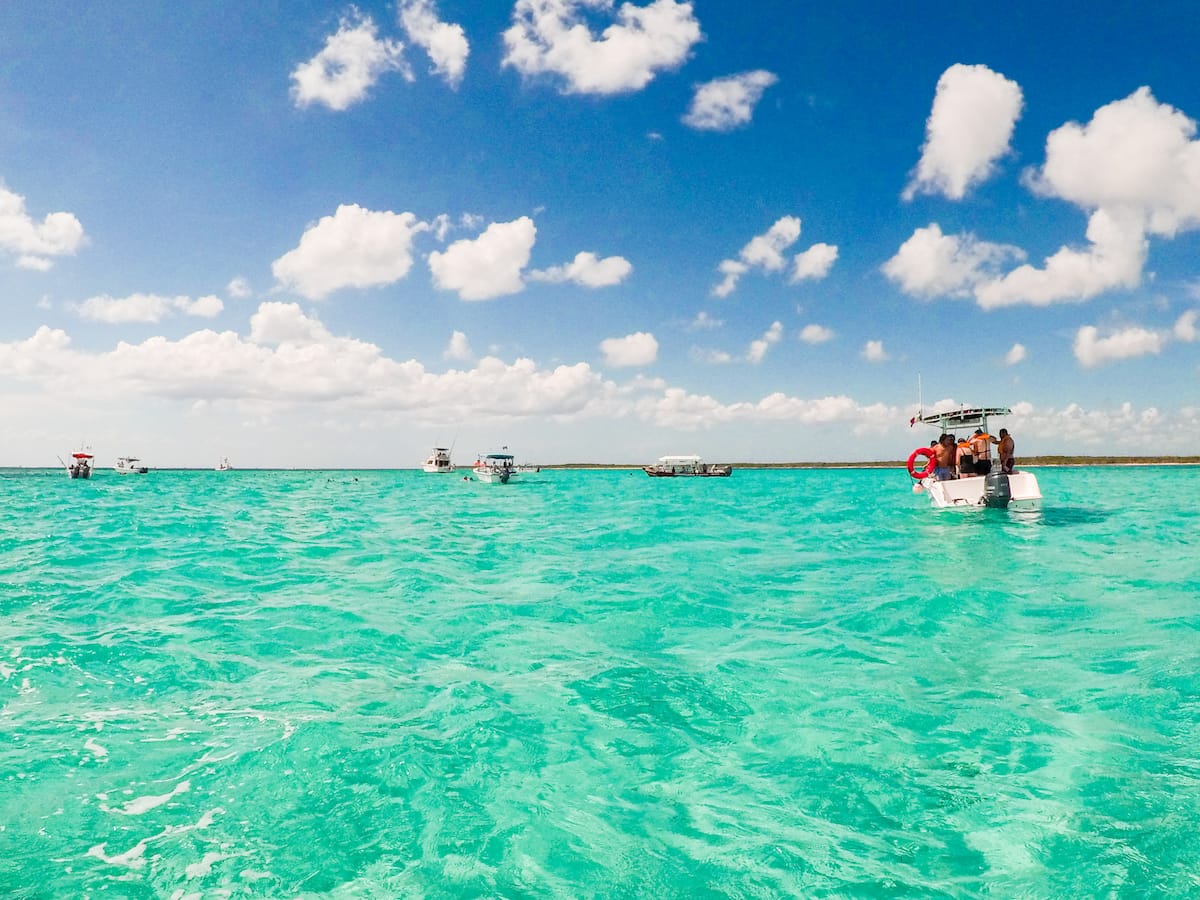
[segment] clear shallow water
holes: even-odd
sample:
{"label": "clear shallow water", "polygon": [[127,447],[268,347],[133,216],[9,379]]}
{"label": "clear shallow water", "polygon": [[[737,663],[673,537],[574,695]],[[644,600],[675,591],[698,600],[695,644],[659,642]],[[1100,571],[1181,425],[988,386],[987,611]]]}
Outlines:
{"label": "clear shallow water", "polygon": [[411,897],[1143,896],[1200,893],[1200,508],[1200,468],[1038,469],[1048,506],[1040,514],[930,510],[902,471],[738,471],[729,479],[656,480],[628,472],[544,472],[507,487],[411,472],[162,472],[73,483],[58,473],[0,472],[0,895],[20,897]]}

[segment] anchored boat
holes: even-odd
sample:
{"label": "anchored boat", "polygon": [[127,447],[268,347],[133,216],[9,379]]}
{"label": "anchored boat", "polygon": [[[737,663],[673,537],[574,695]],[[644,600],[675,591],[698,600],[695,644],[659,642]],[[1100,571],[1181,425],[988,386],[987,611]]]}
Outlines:
{"label": "anchored boat", "polygon": [[140,458],[129,456],[118,458],[113,470],[122,475],[133,474],[141,474],[143,475],[148,473],[148,467],[140,465]]}
{"label": "anchored boat", "polygon": [[451,452],[449,448],[442,448],[438,447],[433,449],[423,465],[423,471],[427,473],[454,473],[455,467],[451,461]]}
{"label": "anchored boat", "polygon": [[93,473],[93,454],[85,452],[81,450],[71,454],[71,458],[70,462],[66,463],[66,472],[69,478],[74,479],[89,479]]}
{"label": "anchored boat", "polygon": [[648,476],[655,477],[717,477],[730,476],[732,472],[732,465],[705,464],[699,455],[669,455],[660,457],[656,464],[642,467]]}
{"label": "anchored boat", "polygon": [[1036,509],[1041,507],[1042,495],[1034,473],[1013,468],[1006,472],[1000,465],[991,461],[991,445],[999,442],[988,433],[988,418],[1009,415],[1012,409],[1005,407],[961,407],[956,409],[917,415],[910,422],[910,426],[919,423],[937,427],[941,436],[957,439],[954,432],[969,433],[971,443],[987,449],[987,460],[973,459],[970,470],[957,465],[939,473],[935,451],[931,446],[918,447],[908,458],[907,470],[915,481],[914,492],[927,494],[933,508],[993,508]]}
{"label": "anchored boat", "polygon": [[523,467],[515,467],[513,455],[506,453],[489,453],[478,459],[472,470],[478,480],[483,483],[494,483],[507,484],[513,478],[517,476]]}

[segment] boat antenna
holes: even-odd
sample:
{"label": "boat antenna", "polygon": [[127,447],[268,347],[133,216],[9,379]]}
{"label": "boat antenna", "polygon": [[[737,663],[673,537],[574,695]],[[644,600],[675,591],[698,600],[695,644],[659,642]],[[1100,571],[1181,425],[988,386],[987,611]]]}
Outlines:
{"label": "boat antenna", "polygon": [[921,375],[922,374],[918,373],[918,402],[919,406],[918,415],[923,415],[923,397]]}

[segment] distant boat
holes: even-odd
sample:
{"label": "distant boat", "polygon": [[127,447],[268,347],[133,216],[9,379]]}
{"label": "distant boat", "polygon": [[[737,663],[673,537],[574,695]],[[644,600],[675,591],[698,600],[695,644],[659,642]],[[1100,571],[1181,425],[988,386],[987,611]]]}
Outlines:
{"label": "distant boat", "polygon": [[646,474],[652,477],[723,477],[730,476],[732,472],[732,465],[705,464],[699,455],[670,455],[660,457],[656,464],[642,467]]}
{"label": "distant boat", "polygon": [[127,456],[118,458],[114,468],[115,471],[122,475],[131,474],[147,474],[149,470],[147,467],[139,465],[140,460],[136,457]]}
{"label": "distant boat", "polygon": [[473,472],[478,480],[483,483],[495,483],[506,484],[519,473],[519,468],[514,465],[514,456],[507,453],[490,453],[477,460],[473,468]]}
{"label": "distant boat", "polygon": [[71,461],[66,464],[66,472],[69,478],[74,479],[89,479],[93,473],[93,455],[81,450],[71,454]]}
{"label": "distant boat", "polygon": [[450,448],[433,448],[433,449],[423,465],[423,471],[427,473],[454,473],[455,467],[451,461]]}
{"label": "distant boat", "polygon": [[228,471],[232,469],[228,457],[222,457],[218,464],[215,467],[215,471]]}

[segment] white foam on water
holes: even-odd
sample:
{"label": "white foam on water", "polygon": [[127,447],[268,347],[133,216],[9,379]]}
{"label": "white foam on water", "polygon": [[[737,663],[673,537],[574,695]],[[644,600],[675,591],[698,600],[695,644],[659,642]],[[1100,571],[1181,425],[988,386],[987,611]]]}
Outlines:
{"label": "white foam on water", "polygon": [[210,874],[213,863],[227,859],[234,858],[237,854],[225,854],[214,852],[205,853],[199,862],[193,863],[188,865],[185,870],[185,875],[188,879],[203,877]]}
{"label": "white foam on water", "polygon": [[190,788],[190,782],[185,780],[179,784],[169,793],[160,795],[139,797],[129,801],[119,808],[110,807],[106,805],[107,795],[97,795],[101,801],[101,810],[124,815],[139,815],[157,807],[167,802],[177,795],[187,792]]}
{"label": "white foam on water", "polygon": [[97,858],[110,865],[117,865],[133,869],[138,869],[145,865],[144,853],[149,842],[152,838],[144,838],[133,847],[123,853],[112,856],[108,856],[105,852],[107,842],[96,845],[88,850],[87,856]]}
{"label": "white foam on water", "polygon": [[85,743],[84,748],[92,753],[97,758],[104,758],[108,756],[108,750],[94,741],[90,736]]}

